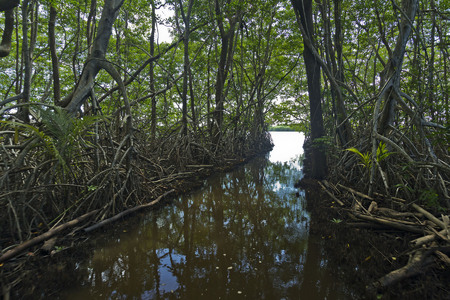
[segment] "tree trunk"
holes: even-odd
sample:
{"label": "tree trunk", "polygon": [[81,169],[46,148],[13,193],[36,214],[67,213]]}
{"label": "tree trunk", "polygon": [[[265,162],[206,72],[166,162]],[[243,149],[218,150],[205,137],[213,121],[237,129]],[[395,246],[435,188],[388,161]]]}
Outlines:
{"label": "tree trunk", "polygon": [[0,46],[0,57],[5,57],[9,55],[11,48],[11,44],[12,36],[14,28],[14,11],[15,10],[12,9],[5,11],[5,22],[4,29]]}
{"label": "tree trunk", "polygon": [[60,102],[61,95],[60,94],[60,88],[59,63],[56,51],[55,31],[55,27],[57,12],[56,8],[51,4],[50,11],[50,16],[48,25],[49,39],[49,45],[51,57],[52,65],[53,85],[54,103],[57,104]]}
{"label": "tree trunk", "polygon": [[[334,81],[341,82],[345,82],[343,71],[342,49],[341,6],[342,0],[334,0],[334,10],[335,32],[332,40],[332,34],[330,18],[330,9],[331,7],[330,0],[324,0],[322,4],[322,14],[324,22],[325,44],[325,49],[327,62]],[[344,97],[340,85],[331,83],[331,92],[333,107],[333,112],[336,124],[336,132],[340,143],[344,148],[352,138],[353,134],[350,122],[347,118],[347,114],[344,101]],[[334,49],[333,46],[333,40],[334,42]]]}
{"label": "tree trunk", "polygon": [[[231,67],[231,62],[233,54],[233,44],[236,25],[240,19],[241,12],[239,11],[232,17],[230,17],[229,22],[228,30],[225,30],[223,19],[224,19],[224,13],[220,10],[219,1],[215,0],[215,12],[221,40],[221,50],[219,60],[216,80],[215,103],[213,130],[214,140],[216,145],[220,140],[222,133],[224,110],[224,102],[225,98],[224,91],[226,78]],[[227,4],[231,3],[227,0]]]}
{"label": "tree trunk", "polygon": [[[337,67],[336,74],[336,79],[340,82],[344,82],[345,78],[343,73],[344,67],[342,53],[342,29],[341,25],[342,11],[342,0],[335,0],[334,3],[334,14],[335,26],[334,45],[336,52]],[[347,118],[347,114],[343,95],[339,90],[336,104],[337,112],[337,117],[338,125],[337,129],[340,133],[342,137],[341,139],[341,143],[344,147],[353,137],[353,133],[352,128],[350,122]]]}
{"label": "tree trunk", "polygon": [[385,104],[382,111],[379,132],[382,136],[394,122],[395,114],[395,109],[397,102],[390,90],[398,90],[400,85],[400,75],[402,68],[407,41],[409,41],[409,37],[412,30],[412,22],[414,21],[418,7],[418,0],[404,0],[402,3],[401,22],[399,25],[400,31],[397,40],[395,48],[383,72],[384,77],[382,81],[389,84],[388,90],[385,94]]}
{"label": "tree trunk", "polygon": [[[70,100],[66,107],[66,109],[69,113],[74,114],[78,111],[90,95],[92,89],[94,85],[94,80],[96,76],[101,69],[104,69],[113,76],[112,65],[105,60],[105,56],[110,37],[112,33],[112,27],[117,17],[119,10],[123,3],[123,0],[106,0],[105,2],[96,36],[92,47],[92,51],[88,58],[80,79],[76,88],[72,95],[69,98]],[[115,81],[122,79],[115,77]]]}
{"label": "tree trunk", "polygon": [[[154,71],[154,67],[155,63],[152,61],[150,64],[150,75],[149,73],[150,79],[150,93],[152,94],[151,101],[151,135],[150,133],[151,139],[151,143],[154,144],[156,137],[156,127],[157,123],[156,104],[155,86]],[[150,56],[154,58],[155,48],[155,43],[156,21],[156,12],[155,1],[153,0],[151,1],[152,9],[151,15],[152,21],[152,25],[150,39]]]}
{"label": "tree trunk", "polygon": [[[311,177],[317,179],[324,179],[327,173],[327,167],[325,151],[318,140],[324,136],[323,117],[321,103],[321,96],[320,65],[314,54],[312,48],[305,46],[303,54],[305,64],[307,79],[310,109],[311,127],[311,139],[313,144],[313,148],[311,160]],[[302,26],[304,30],[303,39],[308,39],[312,42],[313,30],[312,7],[312,0],[291,0],[295,11],[299,20],[299,26]],[[312,43],[307,44],[312,46]]]}
{"label": "tree trunk", "polygon": [[[22,54],[24,65],[24,79],[23,84],[22,95],[21,99],[18,103],[28,103],[30,99],[31,85],[31,63],[32,63],[31,59],[30,44],[28,38],[28,28],[29,2],[28,0],[24,0],[22,4],[22,34],[23,38],[22,43]],[[18,111],[18,118],[25,122],[29,122],[29,108],[25,107],[20,107]]]}
{"label": "tree trunk", "polygon": [[193,0],[189,0],[188,6],[187,13],[184,12],[183,5],[181,0],[179,0],[180,11],[182,16],[183,21],[185,25],[184,40],[184,69],[183,78],[182,101],[182,135],[185,136],[187,135],[188,124],[187,117],[187,100],[190,68],[189,51],[190,24],[191,11],[193,4]]}
{"label": "tree trunk", "polygon": [[93,39],[96,25],[95,18],[96,18],[97,6],[97,0],[91,0],[90,11],[88,17],[86,29],[86,35],[88,50],[89,55],[90,53]]}

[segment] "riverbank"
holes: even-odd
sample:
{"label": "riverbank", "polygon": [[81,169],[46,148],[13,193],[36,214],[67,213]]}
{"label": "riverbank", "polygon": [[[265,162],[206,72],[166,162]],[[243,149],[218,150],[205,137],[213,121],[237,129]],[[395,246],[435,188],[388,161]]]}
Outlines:
{"label": "riverbank", "polygon": [[[13,298],[35,299],[34,288],[29,287],[35,285],[37,281],[45,281],[46,289],[51,291],[52,285],[52,280],[62,282],[50,277],[61,272],[48,272],[51,276],[46,279],[47,269],[70,268],[76,268],[75,261],[81,261],[90,253],[95,245],[90,242],[103,234],[110,234],[123,219],[132,219],[137,214],[145,213],[151,210],[157,210],[171,202],[176,196],[187,194],[203,186],[204,180],[213,174],[230,171],[271,150],[274,145],[267,143],[255,151],[247,151],[245,156],[223,159],[220,165],[186,165],[187,171],[159,178],[158,182],[163,182],[159,187],[161,195],[173,190],[168,196],[155,203],[124,217],[120,217],[116,223],[111,223],[104,227],[100,227],[95,230],[86,230],[99,223],[94,216],[89,216],[75,224],[73,220],[58,226],[67,226],[50,237],[49,232],[55,229],[40,233],[24,243],[9,248],[11,251],[25,245],[20,251],[0,263],[0,274],[3,299]],[[31,244],[26,243],[38,237],[42,237],[38,242]],[[150,203],[160,197],[155,197],[146,200]],[[9,252],[5,250],[4,255]]]}
{"label": "riverbank", "polygon": [[[305,190],[308,208],[311,214],[311,232],[321,236],[322,240],[321,244],[331,265],[337,280],[342,280],[353,286],[357,292],[353,298],[358,299],[449,299],[449,292],[448,283],[450,279],[449,265],[435,257],[432,262],[417,269],[411,270],[406,275],[396,282],[382,288],[376,288],[379,280],[389,274],[396,274],[396,270],[400,270],[410,263],[410,256],[412,252],[410,241],[423,235],[376,224],[356,219],[351,213],[351,198],[339,197],[343,202],[342,206],[338,204],[339,198],[332,198],[320,183],[312,180],[305,179],[300,182],[299,186]],[[380,207],[387,204],[377,199]]]}

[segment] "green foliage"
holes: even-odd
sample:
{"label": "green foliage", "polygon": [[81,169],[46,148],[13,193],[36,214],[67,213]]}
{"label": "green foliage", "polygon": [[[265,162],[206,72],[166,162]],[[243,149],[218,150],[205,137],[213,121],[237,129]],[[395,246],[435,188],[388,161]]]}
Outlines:
{"label": "green foliage", "polygon": [[91,185],[90,184],[87,188],[89,192],[92,192],[98,189],[98,186]]}
{"label": "green foliage", "polygon": [[419,196],[419,201],[424,204],[427,208],[436,209],[440,211],[445,211],[445,210],[439,203],[439,196],[434,189],[425,189],[420,191]]}
{"label": "green foliage", "polygon": [[392,154],[393,154],[393,152],[389,152],[387,148],[386,149],[386,144],[382,142],[380,142],[378,146],[376,156],[377,162],[381,162],[382,161]]}
{"label": "green foliage", "polygon": [[[348,151],[355,153],[359,158],[362,166],[368,169],[370,169],[372,165],[372,156],[371,152],[362,153],[357,149],[353,147],[349,148],[345,150]],[[393,154],[393,152],[389,152],[387,148],[386,149],[386,144],[382,142],[380,142],[377,149],[376,155],[376,159],[378,163],[379,163],[385,159],[392,154]]]}
{"label": "green foliage", "polygon": [[322,136],[324,137],[314,139],[312,142],[312,146],[317,149],[323,149],[327,152],[329,153],[330,151],[336,147],[334,143],[333,138],[329,136]]}
{"label": "green foliage", "polygon": [[85,139],[93,134],[89,129],[92,125],[102,118],[95,116],[87,116],[82,118],[75,118],[71,116],[63,109],[59,107],[54,107],[51,109],[38,108],[37,111],[40,119],[40,123],[30,124],[21,123],[13,121],[0,121],[8,127],[13,128],[15,132],[14,139],[16,144],[19,142],[18,138],[21,134],[30,140],[34,140],[34,145],[45,159],[53,159],[57,161],[57,165],[63,176],[69,173],[71,170],[70,166],[75,153],[81,153],[83,149],[93,145]]}
{"label": "green foliage", "polygon": [[282,125],[277,125],[275,126],[270,126],[268,130],[271,131],[297,131],[290,126]]}
{"label": "green foliage", "polygon": [[371,154],[370,152],[362,153],[357,149],[353,147],[347,149],[346,150],[354,153],[358,155],[360,159],[361,163],[362,166],[366,168],[370,169],[371,165]]}
{"label": "green foliage", "polygon": [[413,189],[409,186],[402,183],[394,185],[395,188],[399,190],[406,190],[406,191],[411,193],[412,191],[413,193]]}
{"label": "green foliage", "polygon": [[65,247],[63,246],[55,246],[55,252],[59,252],[65,249]]}

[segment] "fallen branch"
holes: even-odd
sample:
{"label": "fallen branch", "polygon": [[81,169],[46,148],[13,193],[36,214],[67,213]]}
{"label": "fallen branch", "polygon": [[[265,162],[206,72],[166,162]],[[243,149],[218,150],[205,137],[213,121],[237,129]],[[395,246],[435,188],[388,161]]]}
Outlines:
{"label": "fallen branch", "polygon": [[372,201],[373,199],[373,198],[369,196],[355,190],[351,188],[344,186],[340,184],[338,184],[338,186],[347,190],[348,191],[361,197]]}
{"label": "fallen branch", "polygon": [[102,221],[84,229],[85,232],[89,232],[97,229],[111,223],[120,219],[127,215],[142,209],[147,208],[156,204],[163,198],[176,190],[173,189],[169,191],[160,196],[152,202],[137,206],[124,211],[108,219],[106,219]]}
{"label": "fallen branch", "polygon": [[[411,247],[418,247],[433,241],[436,239],[437,235],[433,233],[413,240],[410,242]],[[445,234],[446,232],[447,231],[443,230],[438,233],[442,234]]]}
{"label": "fallen branch", "polygon": [[415,251],[411,256],[409,261],[407,265],[399,269],[393,271],[379,279],[373,284],[377,288],[384,288],[396,283],[404,279],[414,276],[418,275],[423,272],[426,267],[433,263],[433,259],[430,251]]}
{"label": "fallen branch", "polygon": [[438,226],[445,230],[447,229],[446,225],[440,220],[430,213],[421,207],[416,204],[413,203],[412,205],[417,211],[421,213],[425,216],[431,221]]}
{"label": "fallen branch", "polygon": [[395,217],[399,218],[404,217],[415,217],[419,218],[423,216],[424,215],[420,213],[404,212],[399,212],[395,210],[388,208],[380,207],[376,209],[376,212],[385,216],[390,217]]}
{"label": "fallen branch", "polygon": [[404,199],[392,196],[390,196],[379,193],[374,192],[374,195],[380,197],[386,198],[390,198],[390,199],[398,201],[402,203],[406,203],[406,200]]}
{"label": "fallen branch", "polygon": [[330,192],[328,190],[322,183],[323,182],[318,181],[319,184],[328,195],[341,206],[344,206],[344,203],[341,201]]}
{"label": "fallen branch", "polygon": [[359,218],[365,220],[389,226],[393,228],[405,231],[422,234],[424,233],[424,230],[410,225],[403,224],[388,220],[371,216],[365,215],[358,213],[355,212],[354,215]]}
{"label": "fallen branch", "polygon": [[94,210],[75,219],[63,224],[56,227],[50,230],[45,233],[23,243],[8,251],[0,257],[0,263],[8,260],[16,256],[30,247],[49,239],[66,229],[74,226],[80,223],[97,213],[100,210]]}

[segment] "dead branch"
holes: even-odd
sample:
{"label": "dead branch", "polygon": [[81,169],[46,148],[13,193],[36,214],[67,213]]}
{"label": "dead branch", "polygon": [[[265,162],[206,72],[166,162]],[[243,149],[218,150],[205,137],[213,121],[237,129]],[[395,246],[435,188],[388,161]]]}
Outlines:
{"label": "dead branch", "polygon": [[126,216],[127,215],[142,209],[150,207],[156,204],[163,198],[176,190],[173,189],[169,191],[160,196],[152,202],[137,206],[124,211],[108,219],[106,219],[102,221],[84,229],[85,232],[90,232],[120,219]]}
{"label": "dead branch", "polygon": [[389,226],[393,228],[405,231],[422,234],[424,233],[424,230],[415,226],[411,225],[403,224],[399,222],[396,222],[392,220],[388,220],[383,218],[379,218],[372,216],[364,215],[360,213],[354,212],[354,215],[358,218],[369,221]]}
{"label": "dead branch", "polygon": [[66,223],[58,226],[50,230],[45,233],[23,243],[12,249],[8,251],[0,257],[0,263],[8,260],[16,256],[28,248],[46,240],[47,240],[56,235],[62,231],[66,229],[74,226],[82,222],[92,216],[96,214],[99,210],[94,210]]}
{"label": "dead branch", "polygon": [[[431,242],[435,240],[437,236],[437,235],[433,233],[410,241],[410,246],[413,247],[418,247]],[[443,235],[447,231],[443,230],[439,232],[439,233]]]}
{"label": "dead branch", "polygon": [[410,259],[407,265],[399,269],[393,271],[379,279],[372,284],[377,288],[384,288],[392,285],[404,279],[418,275],[423,272],[425,268],[429,266],[433,263],[433,259],[431,256],[432,251],[425,251],[421,250],[419,251],[415,251],[410,257]]}
{"label": "dead branch", "polygon": [[445,230],[447,229],[446,225],[440,220],[430,213],[421,207],[416,204],[413,203],[412,205],[416,210],[424,215],[431,221],[438,226]]}
{"label": "dead branch", "polygon": [[323,183],[319,181],[320,182],[318,182],[324,191],[335,201],[341,206],[345,206],[343,205],[345,204],[336,197],[329,191],[328,190],[324,185],[325,184],[321,184]]}
{"label": "dead branch", "polygon": [[340,184],[337,185],[340,186],[340,187],[345,189],[350,192],[361,197],[372,201],[373,199],[373,198],[369,196],[355,190],[349,187],[344,186]]}

